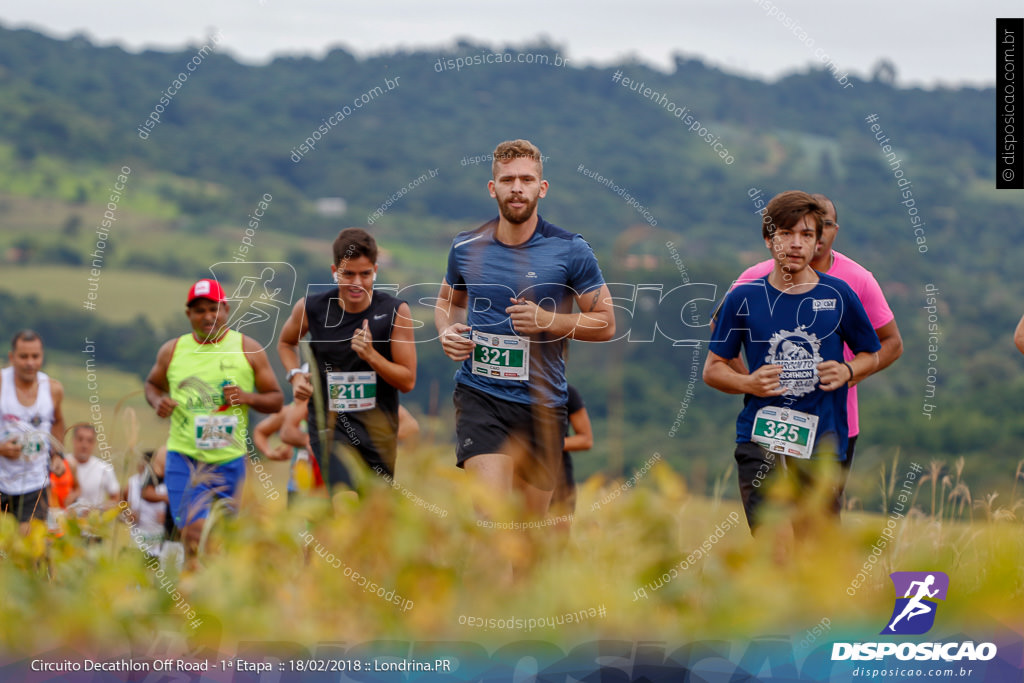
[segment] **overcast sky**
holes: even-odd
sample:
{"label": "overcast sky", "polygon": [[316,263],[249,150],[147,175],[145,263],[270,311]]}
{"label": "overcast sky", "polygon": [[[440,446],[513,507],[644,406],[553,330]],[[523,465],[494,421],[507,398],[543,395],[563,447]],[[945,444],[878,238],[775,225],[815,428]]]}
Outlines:
{"label": "overcast sky", "polygon": [[588,1],[524,0],[514,3],[402,0],[347,2],[304,0],[35,0],[31,2],[0,0],[0,21],[7,27],[31,27],[59,38],[82,32],[102,44],[116,43],[132,51],[147,47],[168,49],[202,43],[205,36],[218,30],[224,34],[220,49],[253,64],[283,53],[322,55],[328,48],[339,45],[362,55],[404,47],[448,46],[461,37],[492,46],[523,45],[545,37],[575,64],[604,64],[632,56],[667,69],[674,53],[699,58],[730,71],[770,78],[819,63],[824,54],[849,73],[866,76],[881,58],[895,63],[900,85],[993,84],[995,17],[1024,15],[1024,2],[997,0],[966,2],[958,0],[863,0],[841,4],[802,0],[592,0]]}

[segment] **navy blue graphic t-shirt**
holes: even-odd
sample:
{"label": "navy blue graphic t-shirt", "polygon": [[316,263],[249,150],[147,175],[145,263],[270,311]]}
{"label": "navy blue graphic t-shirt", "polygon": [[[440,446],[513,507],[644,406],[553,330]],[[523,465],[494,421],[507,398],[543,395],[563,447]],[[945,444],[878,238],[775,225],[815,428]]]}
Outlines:
{"label": "navy blue graphic t-shirt", "polygon": [[765,277],[737,286],[726,296],[710,342],[709,350],[726,359],[736,358],[743,346],[747,366],[751,374],[764,364],[777,364],[784,367],[779,381],[787,391],[782,396],[766,397],[749,396],[737,420],[737,443],[750,442],[755,414],[764,406],[784,407],[818,416],[819,420],[814,450],[815,458],[830,453],[830,457],[843,460],[847,449],[848,428],[846,409],[847,386],[828,392],[819,388],[817,365],[828,360],[843,362],[843,342],[855,353],[879,351],[880,343],[860,301],[849,286],[842,280],[820,273],[820,280],[814,288],[802,294],[791,294],[780,291],[770,285]]}

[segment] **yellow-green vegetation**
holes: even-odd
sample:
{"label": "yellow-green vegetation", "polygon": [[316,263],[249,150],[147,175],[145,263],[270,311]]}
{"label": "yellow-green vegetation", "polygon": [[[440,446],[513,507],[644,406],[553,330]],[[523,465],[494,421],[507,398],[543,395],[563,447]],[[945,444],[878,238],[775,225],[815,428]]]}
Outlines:
{"label": "yellow-green vegetation", "polygon": [[[152,273],[111,268],[102,271],[94,313],[111,322],[126,323],[142,316],[158,329],[173,321],[183,326],[186,293],[194,280]],[[90,276],[87,267],[34,265],[30,266],[10,266],[0,269],[0,290],[20,295],[30,291],[44,302],[65,304],[80,307],[89,290],[87,280]]]}
{"label": "yellow-green vegetation", "polygon": [[1011,206],[1018,208],[1024,206],[1024,197],[1016,193],[1000,193],[992,182],[985,182],[979,179],[971,182],[965,188],[969,197],[972,199],[979,200],[994,204],[1002,204]]}
{"label": "yellow-green vegetation", "polygon": [[182,214],[181,200],[206,201],[222,199],[227,195],[227,189],[218,183],[203,181],[145,167],[131,161],[128,165],[78,161],[70,162],[65,159],[45,154],[36,155],[31,161],[17,160],[13,145],[0,143],[0,184],[10,196],[57,199],[80,206],[88,210],[98,207],[100,216],[109,201],[118,204],[118,212],[126,210],[136,215],[161,220],[170,220],[178,217]]}
{"label": "yellow-green vegetation", "polygon": [[[751,540],[737,503],[689,494],[684,480],[661,462],[629,489],[595,477],[582,484],[570,538],[546,525],[529,532],[488,528],[477,519],[504,520],[511,514],[483,496],[475,501],[466,474],[454,467],[449,449],[428,444],[402,453],[394,486],[364,475],[361,498],[339,494],[330,506],[323,498],[305,498],[286,510],[280,501],[271,504],[251,472],[238,516],[217,515],[198,570],[149,567],[113,511],[69,524],[62,538],[49,538],[41,527],[22,539],[9,518],[0,522],[0,577],[6,594],[0,641],[6,651],[39,652],[71,642],[81,652],[115,654],[127,652],[136,638],[174,626],[194,646],[230,651],[242,641],[287,641],[308,647],[321,642],[359,643],[385,638],[436,641],[472,641],[487,646],[527,639],[566,644],[602,637],[688,642],[701,638],[748,638],[769,634],[791,634],[795,647],[813,627],[828,618],[834,639],[845,633],[878,633],[893,606],[890,570],[942,570],[950,575],[950,593],[941,610],[941,622],[963,630],[980,621],[1021,629],[1020,599],[1024,589],[1024,538],[1020,522],[1021,492],[1015,488],[1002,508],[990,501],[960,507],[955,483],[933,482],[928,466],[913,485],[914,505],[856,589],[850,587],[886,528],[886,515],[855,513],[840,528],[820,527],[784,561],[775,560],[775,527]],[[515,579],[505,586],[498,568],[508,561],[520,566]],[[931,511],[932,483],[946,508]],[[81,525],[101,536],[99,542],[85,542]],[[138,439],[138,428],[129,424],[128,441]]]}
{"label": "yellow-green vegetation", "polygon": [[[16,161],[13,145],[0,144],[0,186],[14,196],[57,198],[68,202],[91,203],[104,208],[111,194],[120,194],[116,203],[126,208],[156,218],[170,219],[180,214],[178,204],[168,197],[168,193],[184,192],[220,194],[215,185],[177,177],[164,172],[146,173],[144,179],[132,178],[132,173],[138,170],[128,166],[128,174],[123,173],[122,166],[80,162],[69,164],[68,160],[46,155],[38,155],[30,162]],[[123,192],[113,190],[119,174],[129,179]]]}

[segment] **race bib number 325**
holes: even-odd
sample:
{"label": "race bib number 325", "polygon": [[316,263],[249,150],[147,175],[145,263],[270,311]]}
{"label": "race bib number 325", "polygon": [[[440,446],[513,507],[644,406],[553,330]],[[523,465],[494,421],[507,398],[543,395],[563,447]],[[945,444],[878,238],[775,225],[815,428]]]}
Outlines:
{"label": "race bib number 325", "polygon": [[790,409],[766,406],[757,412],[751,435],[751,440],[772,452],[803,459],[810,458],[813,450],[818,422],[818,416]]}

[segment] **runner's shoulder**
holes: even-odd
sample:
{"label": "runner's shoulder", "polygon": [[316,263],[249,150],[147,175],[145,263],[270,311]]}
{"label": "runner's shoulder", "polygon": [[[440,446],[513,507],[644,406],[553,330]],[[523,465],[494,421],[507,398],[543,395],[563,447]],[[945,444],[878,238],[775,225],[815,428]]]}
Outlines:
{"label": "runner's shoulder", "polygon": [[833,249],[832,252],[834,259],[833,268],[837,265],[862,273],[870,274],[870,271],[859,263],[859,262],[837,250]]}
{"label": "runner's shoulder", "polygon": [[572,232],[547,221],[542,217],[538,215],[538,222],[535,233],[544,238],[549,238],[562,239],[572,241],[578,239],[582,242],[587,243],[581,234]]}
{"label": "runner's shoulder", "polygon": [[[244,334],[240,333],[242,338],[242,351],[248,356],[251,354],[258,354],[262,353],[265,354],[264,345],[254,338]],[[250,357],[250,364],[252,360]]]}
{"label": "runner's shoulder", "polygon": [[373,296],[374,304],[382,308],[397,309],[403,304],[407,303],[405,300],[401,299],[386,291],[374,289]]}
{"label": "runner's shoulder", "polygon": [[851,285],[846,281],[837,277],[819,272],[819,281],[818,286],[827,286],[832,288],[840,293],[847,298],[851,297],[859,300],[858,296]]}
{"label": "runner's shoulder", "polygon": [[173,355],[175,349],[181,339],[191,335],[191,332],[167,340],[163,343],[158,351],[157,356],[158,360],[162,358],[169,360]]}
{"label": "runner's shoulder", "polygon": [[302,304],[306,309],[310,306],[323,305],[325,302],[338,297],[338,288],[337,284],[329,283],[323,284],[310,284],[307,289],[307,295],[299,300],[296,305]]}
{"label": "runner's shoulder", "polygon": [[766,259],[745,269],[736,279],[736,285],[760,279],[768,275],[774,269],[774,263],[773,259]]}
{"label": "runner's shoulder", "polygon": [[859,295],[862,288],[873,285],[877,286],[877,280],[871,271],[853,259],[837,251],[833,250],[833,254],[835,258],[834,271],[836,265],[840,266],[844,274],[841,279],[848,283]]}
{"label": "runner's shoulder", "polygon": [[760,294],[760,298],[764,298],[767,293],[767,274],[758,277],[735,282],[733,286],[726,292],[721,301],[714,314],[716,317],[727,302],[731,305],[735,302],[740,300],[756,292]]}
{"label": "runner's shoulder", "polygon": [[462,245],[476,240],[494,231],[498,221],[497,217],[491,219],[474,229],[460,232],[452,239],[452,249],[455,249]]}

